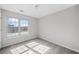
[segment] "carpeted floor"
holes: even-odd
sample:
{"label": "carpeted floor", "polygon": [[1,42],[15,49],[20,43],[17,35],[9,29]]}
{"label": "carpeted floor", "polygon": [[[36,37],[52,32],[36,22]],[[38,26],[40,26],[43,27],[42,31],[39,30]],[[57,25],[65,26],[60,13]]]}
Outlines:
{"label": "carpeted floor", "polygon": [[35,39],[31,40],[23,42],[10,46],[3,48],[0,50],[0,54],[79,54],[76,52],[71,50],[60,46],[49,42],[45,40],[39,39]]}

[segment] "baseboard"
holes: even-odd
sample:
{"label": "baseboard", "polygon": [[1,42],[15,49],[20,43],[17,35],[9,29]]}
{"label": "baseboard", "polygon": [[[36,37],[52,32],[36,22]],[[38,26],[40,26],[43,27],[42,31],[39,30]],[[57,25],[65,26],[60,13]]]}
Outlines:
{"label": "baseboard", "polygon": [[64,45],[59,44],[55,42],[52,42],[46,39],[38,37],[41,38],[39,39],[45,40],[56,45],[59,45],[60,46],[68,49],[76,52],[79,53],[79,51],[75,49],[73,49]]}

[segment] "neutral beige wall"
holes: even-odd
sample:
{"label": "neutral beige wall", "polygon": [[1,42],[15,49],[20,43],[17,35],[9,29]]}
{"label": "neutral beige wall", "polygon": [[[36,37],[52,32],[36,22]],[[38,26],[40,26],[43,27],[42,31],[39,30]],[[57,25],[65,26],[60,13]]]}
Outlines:
{"label": "neutral beige wall", "polygon": [[39,22],[39,37],[54,43],[68,48],[79,52],[79,5],[72,7],[64,10],[56,13],[48,16],[40,19]]}
{"label": "neutral beige wall", "polygon": [[[14,44],[24,41],[38,37],[37,36],[37,22],[36,18],[29,17],[25,15],[20,14],[9,11],[1,9],[3,10],[1,10],[2,14],[2,47],[3,47]],[[28,20],[29,22],[29,34],[18,35],[11,37],[7,37],[7,36],[6,32],[7,33],[6,23],[5,19],[6,21],[6,16],[12,16],[10,17],[20,18],[18,19],[23,18],[24,18]]]}

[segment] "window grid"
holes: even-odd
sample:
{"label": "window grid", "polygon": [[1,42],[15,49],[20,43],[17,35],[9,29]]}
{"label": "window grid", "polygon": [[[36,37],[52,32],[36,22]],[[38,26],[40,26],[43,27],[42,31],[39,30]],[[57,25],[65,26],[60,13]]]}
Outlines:
{"label": "window grid", "polygon": [[28,26],[28,20],[24,19],[19,19],[11,17],[8,17],[7,20],[7,31],[8,35],[13,35],[17,33],[20,34],[24,32],[28,32],[28,28],[29,24]]}

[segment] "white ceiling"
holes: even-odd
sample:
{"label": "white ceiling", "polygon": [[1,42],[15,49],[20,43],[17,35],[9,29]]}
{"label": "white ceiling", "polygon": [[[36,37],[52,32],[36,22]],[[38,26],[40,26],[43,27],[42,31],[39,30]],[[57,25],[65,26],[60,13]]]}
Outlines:
{"label": "white ceiling", "polygon": [[[4,9],[9,10],[15,12],[16,12],[26,15],[33,17],[39,18],[52,14],[67,8],[74,6],[74,4],[38,4],[38,9],[37,7],[36,9],[34,4],[1,4],[0,7]],[[24,10],[24,12],[20,12],[19,10]]]}

